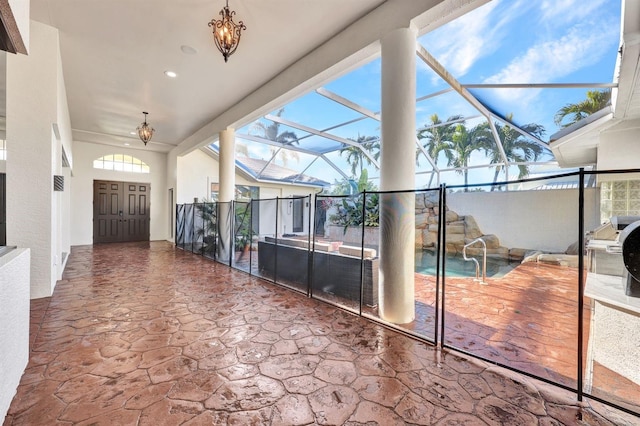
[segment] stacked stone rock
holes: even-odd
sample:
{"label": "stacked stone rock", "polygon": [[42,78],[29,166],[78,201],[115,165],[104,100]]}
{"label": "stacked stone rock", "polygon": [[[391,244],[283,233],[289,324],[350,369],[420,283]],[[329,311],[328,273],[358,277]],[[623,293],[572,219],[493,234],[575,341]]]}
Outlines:
{"label": "stacked stone rock", "polygon": [[[446,253],[462,253],[463,246],[478,238],[482,238],[486,244],[488,256],[508,258],[523,258],[524,250],[520,253],[514,252],[510,254],[510,249],[501,246],[498,236],[490,234],[483,234],[472,215],[461,216],[447,207],[445,212],[446,234]],[[440,208],[438,194],[433,192],[416,194],[416,247],[423,249],[434,249],[437,241],[439,214]],[[478,242],[467,248],[467,255],[476,256],[482,255],[482,244]]]}

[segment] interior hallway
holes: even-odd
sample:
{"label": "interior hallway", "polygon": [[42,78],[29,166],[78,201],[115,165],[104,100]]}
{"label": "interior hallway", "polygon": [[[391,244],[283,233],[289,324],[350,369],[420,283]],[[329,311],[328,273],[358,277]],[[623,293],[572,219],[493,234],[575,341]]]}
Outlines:
{"label": "interior hallway", "polygon": [[196,255],[178,250],[166,242],[74,246],[64,275],[51,298],[32,301],[31,347],[30,362],[3,425],[102,424],[106,425],[251,424],[407,424],[528,425],[587,424],[592,425],[637,424],[640,420],[611,410],[596,403],[588,403],[581,409],[573,394],[484,363],[444,352],[439,358],[436,350],[371,322]]}

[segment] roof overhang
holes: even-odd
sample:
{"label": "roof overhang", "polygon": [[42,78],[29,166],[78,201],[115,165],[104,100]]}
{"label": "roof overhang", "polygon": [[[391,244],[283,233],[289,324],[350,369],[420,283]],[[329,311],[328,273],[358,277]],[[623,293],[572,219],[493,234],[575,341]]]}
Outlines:
{"label": "roof overhang", "polygon": [[622,4],[622,22],[620,46],[620,52],[615,70],[615,78],[619,88],[612,91],[612,102],[614,106],[614,118],[621,120],[632,119],[640,117],[640,19],[640,1],[625,0]]}
{"label": "roof overhang", "polygon": [[600,139],[601,132],[613,126],[616,122],[611,105],[584,119],[567,127],[552,135],[551,134],[549,146],[560,166],[564,168],[580,167],[592,165],[597,163],[597,150]]}

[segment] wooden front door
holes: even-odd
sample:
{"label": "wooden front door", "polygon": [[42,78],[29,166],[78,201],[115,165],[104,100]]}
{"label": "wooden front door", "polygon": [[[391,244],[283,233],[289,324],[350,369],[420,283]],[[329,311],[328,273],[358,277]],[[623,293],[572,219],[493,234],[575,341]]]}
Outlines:
{"label": "wooden front door", "polygon": [[143,183],[108,181],[94,181],[94,224],[93,239],[94,243],[142,241],[149,241],[150,205],[150,184]]}

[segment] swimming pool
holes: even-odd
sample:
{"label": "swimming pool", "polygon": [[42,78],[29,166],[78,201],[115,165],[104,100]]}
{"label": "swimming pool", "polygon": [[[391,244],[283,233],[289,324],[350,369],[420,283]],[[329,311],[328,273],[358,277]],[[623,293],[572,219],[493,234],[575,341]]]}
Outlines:
{"label": "swimming pool", "polygon": [[[475,263],[472,261],[465,261],[461,255],[457,255],[447,254],[446,261],[446,277],[475,277]],[[506,259],[487,257],[486,268],[486,276],[491,277],[498,278],[502,277],[515,268],[520,262],[511,262]],[[415,264],[415,272],[427,275],[436,275],[436,256],[434,251],[416,251]],[[477,258],[482,269],[482,258]],[[479,274],[482,275],[481,269]]]}

